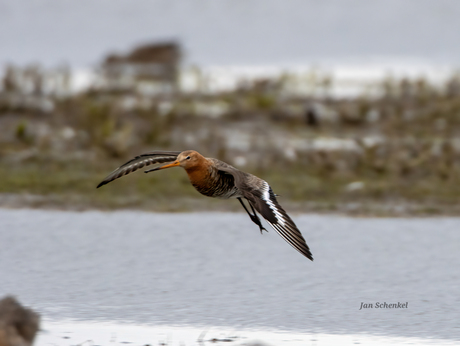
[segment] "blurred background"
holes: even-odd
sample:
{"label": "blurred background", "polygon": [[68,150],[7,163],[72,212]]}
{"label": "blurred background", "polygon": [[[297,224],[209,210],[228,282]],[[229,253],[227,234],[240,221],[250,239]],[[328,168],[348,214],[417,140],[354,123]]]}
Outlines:
{"label": "blurred background", "polygon": [[[252,345],[339,345],[450,344],[459,344],[459,223],[457,217],[416,218],[404,216],[460,216],[460,2],[453,0],[283,0],[144,0],[16,1],[0,0],[0,244],[0,298],[10,293],[42,315],[43,323],[36,345],[121,345],[134,342],[144,345],[204,345],[212,342]],[[194,149],[208,157],[215,157],[267,180],[302,232],[316,260],[312,263],[297,253],[273,231],[260,235],[237,201],[221,201],[203,197],[192,186],[181,168],[145,174],[140,171],[96,190],[96,186],[109,172],[139,154],[153,150],[181,150]],[[406,309],[359,309],[362,303],[376,303],[408,303]],[[252,344],[247,329],[265,330]],[[396,218],[359,218],[331,214],[366,216],[400,216]],[[131,326],[148,325],[147,331],[130,331]],[[193,328],[188,336],[178,337],[188,327]]]}
{"label": "blurred background", "polygon": [[94,186],[110,171],[137,154],[155,149],[174,150],[194,149],[209,157],[216,157],[265,178],[290,206],[298,210],[374,214],[458,214],[460,149],[460,88],[459,3],[455,1],[301,1],[135,1],[84,1],[63,3],[55,0],[19,2],[1,0],[0,5],[0,204],[6,206],[45,206],[71,208],[139,208],[159,210],[226,209],[233,206],[203,200],[189,185],[183,172],[173,172],[167,189],[160,184],[164,177],[157,174],[114,182],[118,188],[95,190]]}

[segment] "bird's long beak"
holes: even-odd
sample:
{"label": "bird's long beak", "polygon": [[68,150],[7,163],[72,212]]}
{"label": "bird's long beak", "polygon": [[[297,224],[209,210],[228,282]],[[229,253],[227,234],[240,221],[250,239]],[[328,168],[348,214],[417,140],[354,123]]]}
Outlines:
{"label": "bird's long beak", "polygon": [[181,165],[179,164],[181,163],[177,160],[170,164],[169,164],[159,167],[154,168],[149,170],[146,170],[145,173],[149,173],[150,172],[173,167]]}

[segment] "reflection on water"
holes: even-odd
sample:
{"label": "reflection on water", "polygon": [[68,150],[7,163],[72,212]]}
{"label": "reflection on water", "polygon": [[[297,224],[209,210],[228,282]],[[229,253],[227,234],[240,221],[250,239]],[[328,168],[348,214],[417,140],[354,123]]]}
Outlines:
{"label": "reflection on water", "polygon": [[[451,218],[399,219],[361,219],[331,216],[293,215],[315,256],[315,262],[308,261],[289,246],[273,231],[262,236],[246,215],[225,213],[161,214],[134,212],[68,212],[0,209],[0,239],[3,246],[0,252],[1,296],[11,293],[52,321],[72,320],[126,323],[160,326],[180,325],[202,330],[206,327],[263,330],[286,330],[293,334],[368,334],[401,337],[459,339],[457,322],[460,318],[459,271],[460,219]],[[407,309],[376,309],[375,302],[410,303]],[[374,304],[374,308],[359,310],[362,302]]]}
{"label": "reflection on water", "polygon": [[251,346],[267,346],[271,345],[304,346],[308,345],[317,346],[353,346],[358,344],[378,346],[407,345],[455,345],[455,341],[443,339],[426,339],[410,337],[387,337],[361,334],[357,335],[340,335],[316,333],[281,332],[227,328],[199,328],[187,326],[178,327],[166,326],[159,327],[106,323],[47,322],[44,329],[38,336],[35,346],[54,345],[66,346],[83,345],[100,345],[125,346],[131,344],[139,345],[196,346],[216,345]]}

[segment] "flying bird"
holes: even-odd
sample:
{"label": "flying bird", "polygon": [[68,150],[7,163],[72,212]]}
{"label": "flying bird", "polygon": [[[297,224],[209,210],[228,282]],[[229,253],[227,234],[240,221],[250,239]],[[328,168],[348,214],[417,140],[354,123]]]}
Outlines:
{"label": "flying bird", "polygon": [[[223,199],[237,198],[251,219],[259,228],[261,233],[265,230],[256,211],[279,233],[282,238],[303,255],[313,261],[312,254],[301,233],[293,221],[277,201],[276,196],[267,182],[260,178],[249,173],[243,172],[224,162],[214,158],[206,158],[194,150],[181,151],[154,151],[137,156],[116,169],[105,178],[97,187],[98,188],[114,180],[149,165],[157,165],[156,167],[145,171],[147,173],[168,168],[179,166],[185,169],[191,183],[197,191],[206,196]],[[246,206],[243,199],[247,201],[252,212]]]}

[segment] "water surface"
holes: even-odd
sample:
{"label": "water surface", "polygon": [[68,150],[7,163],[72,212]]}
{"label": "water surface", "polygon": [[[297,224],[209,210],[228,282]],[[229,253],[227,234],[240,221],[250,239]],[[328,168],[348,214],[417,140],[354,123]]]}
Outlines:
{"label": "water surface", "polygon": [[[287,331],[293,333],[357,334],[460,340],[459,254],[460,236],[458,218],[383,219],[372,218],[364,219],[333,216],[293,215],[312,251],[316,261],[311,262],[295,251],[273,231],[260,235],[258,229],[245,214],[225,213],[198,213],[164,214],[126,211],[120,212],[74,212],[0,209],[0,295],[13,294],[51,321],[74,320],[161,326],[184,326],[198,328],[216,327]],[[408,303],[408,309],[359,309],[362,303]]]}

